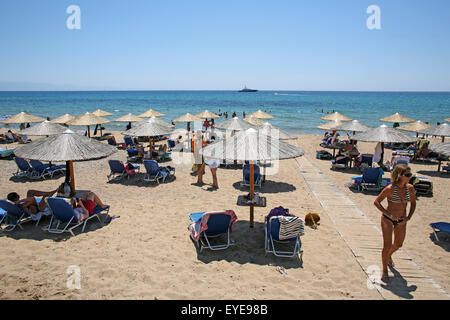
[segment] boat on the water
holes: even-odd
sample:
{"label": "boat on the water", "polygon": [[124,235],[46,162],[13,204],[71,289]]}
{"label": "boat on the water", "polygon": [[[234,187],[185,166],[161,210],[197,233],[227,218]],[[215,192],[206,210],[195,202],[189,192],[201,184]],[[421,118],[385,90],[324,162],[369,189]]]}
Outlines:
{"label": "boat on the water", "polygon": [[238,91],[239,92],[256,92],[259,90],[247,88],[246,85],[244,88]]}

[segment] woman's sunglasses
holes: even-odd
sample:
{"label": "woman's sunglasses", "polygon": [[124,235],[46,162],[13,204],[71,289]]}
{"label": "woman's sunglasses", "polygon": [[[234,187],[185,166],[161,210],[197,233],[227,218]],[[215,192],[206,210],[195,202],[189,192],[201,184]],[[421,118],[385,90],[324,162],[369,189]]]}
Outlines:
{"label": "woman's sunglasses", "polygon": [[412,173],[410,172],[406,173],[402,176],[408,177],[411,177],[412,175]]}

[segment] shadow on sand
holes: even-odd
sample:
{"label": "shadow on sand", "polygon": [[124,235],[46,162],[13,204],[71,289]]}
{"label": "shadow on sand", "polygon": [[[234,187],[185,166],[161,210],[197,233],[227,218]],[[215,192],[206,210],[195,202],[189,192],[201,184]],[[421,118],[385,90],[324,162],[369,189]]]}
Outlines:
{"label": "shadow on sand", "polygon": [[434,177],[445,178],[450,178],[450,174],[445,172],[432,171],[420,170],[416,172],[418,174],[426,176]]}
{"label": "shadow on sand", "polygon": [[[296,190],[296,188],[294,185],[282,182],[277,182],[269,180],[266,180],[266,181],[262,183],[262,187],[260,189],[259,187],[255,187],[255,191],[259,191],[263,193],[273,193],[288,192],[292,192]],[[241,185],[241,181],[233,183],[233,187],[238,190],[245,192],[249,192],[250,188],[249,186],[243,186]]]}
{"label": "shadow on sand", "polygon": [[389,282],[386,284],[380,284],[380,285],[383,289],[391,291],[394,294],[402,298],[407,299],[412,299],[415,297],[410,293],[416,291],[417,287],[416,285],[412,285],[408,286],[406,279],[404,279],[398,271],[393,267],[389,267],[391,271],[394,275],[394,277],[389,277]]}
{"label": "shadow on sand", "polygon": [[[247,263],[267,266],[267,265],[283,267],[287,270],[292,269],[303,268],[303,262],[298,255],[291,258],[283,258],[277,257],[271,253],[265,253],[264,246],[265,233],[264,228],[264,223],[259,222],[255,222],[254,228],[249,228],[249,221],[237,221],[233,226],[231,238],[235,243],[226,249],[213,251],[204,248],[201,253],[192,239],[192,243],[197,251],[198,260],[206,264],[216,261],[220,261],[235,262],[241,264],[247,264]],[[275,245],[277,249],[284,250],[293,250],[292,244],[288,245]],[[213,244],[226,242],[226,235],[218,237]]]}
{"label": "shadow on sand", "polygon": [[176,176],[172,175],[172,174],[167,176],[164,183],[162,181],[162,177],[160,180],[159,178],[159,183],[156,181],[144,181],[145,173],[136,173],[135,176],[129,178],[129,179],[125,177],[121,179],[117,178],[111,180],[106,183],[111,184],[120,184],[126,186],[148,187],[156,187],[160,184],[162,184],[170,183],[176,180]]}

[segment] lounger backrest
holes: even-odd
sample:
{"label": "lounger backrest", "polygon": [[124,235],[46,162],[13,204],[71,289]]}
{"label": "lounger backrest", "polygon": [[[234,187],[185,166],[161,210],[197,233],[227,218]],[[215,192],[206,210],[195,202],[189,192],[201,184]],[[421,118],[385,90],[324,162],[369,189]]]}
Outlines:
{"label": "lounger backrest", "polygon": [[48,197],[47,200],[48,205],[52,211],[53,214],[55,218],[62,222],[68,222],[74,217],[76,217],[73,208],[71,204],[66,201],[62,198],[56,197]]}
{"label": "lounger backrest", "polygon": [[143,160],[144,166],[148,174],[153,175],[159,174],[160,170],[159,166],[157,162],[153,160]]}
{"label": "lounger backrest", "polygon": [[15,204],[7,200],[1,199],[0,202],[0,208],[1,208],[9,214],[18,218],[24,213],[24,210],[22,208]]}
{"label": "lounger backrest", "polygon": [[208,229],[204,232],[208,236],[212,236],[224,233],[226,233],[228,229],[230,226],[231,221],[231,217],[229,214],[223,213],[217,213],[213,214],[210,214],[207,225],[208,225]]}
{"label": "lounger backrest", "polygon": [[[250,166],[249,164],[245,164],[243,170],[244,179],[246,180],[250,180]],[[260,174],[260,169],[258,165],[254,165],[254,179],[257,179]]]}
{"label": "lounger backrest", "polygon": [[372,183],[377,184],[379,180],[380,172],[381,171],[377,168],[366,168],[363,172],[362,181],[366,183]]}
{"label": "lounger backrest", "polygon": [[122,173],[126,170],[125,169],[123,162],[119,160],[108,160],[109,165],[112,172],[118,173]]}
{"label": "lounger backrest", "polygon": [[24,159],[19,157],[15,157],[14,159],[19,169],[23,171],[27,171],[31,169],[31,168],[28,162]]}
{"label": "lounger backrest", "polygon": [[125,145],[128,146],[133,146],[134,144],[132,138],[129,136],[125,136],[124,139]]}
{"label": "lounger backrest", "polygon": [[[274,216],[276,217],[270,217],[268,221],[268,231],[271,235],[274,240],[280,241],[279,237],[280,227],[279,216]],[[293,237],[293,238],[282,240],[283,241],[296,241],[294,240],[298,237]]]}
{"label": "lounger backrest", "polygon": [[29,162],[33,168],[39,170],[40,172],[40,170],[45,168],[45,165],[41,162],[37,160],[30,160]]}
{"label": "lounger backrest", "polygon": [[116,144],[113,138],[108,138],[107,140],[109,145],[111,145],[115,146]]}
{"label": "lounger backrest", "polygon": [[175,141],[170,139],[168,139],[167,142],[169,147],[171,148],[175,147]]}
{"label": "lounger backrest", "polygon": [[366,163],[370,166],[372,166],[372,164],[373,154],[362,154],[361,157],[361,163]]}

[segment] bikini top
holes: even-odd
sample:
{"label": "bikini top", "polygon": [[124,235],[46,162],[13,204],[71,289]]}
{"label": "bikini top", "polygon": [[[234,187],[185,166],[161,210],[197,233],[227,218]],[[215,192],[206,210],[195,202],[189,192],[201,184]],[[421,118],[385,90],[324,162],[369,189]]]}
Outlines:
{"label": "bikini top", "polygon": [[388,202],[389,201],[393,203],[408,203],[410,200],[410,196],[409,189],[410,188],[406,187],[406,193],[405,198],[403,201],[399,195],[398,191],[398,187],[396,186],[394,186],[394,191],[391,199],[388,198]]}

